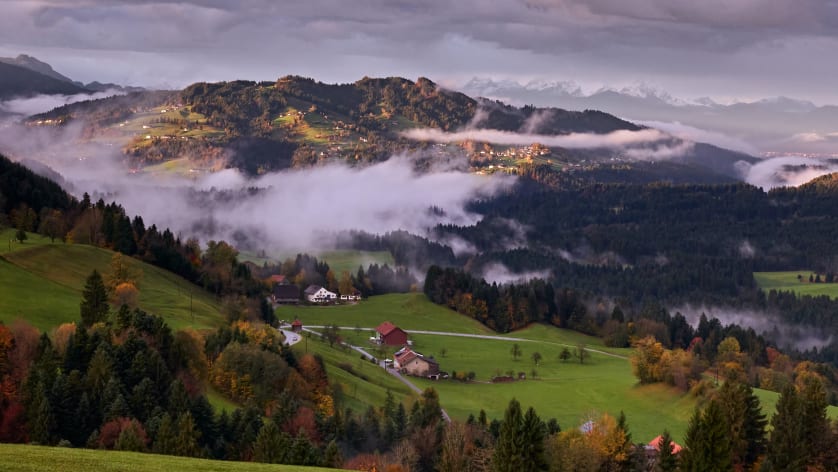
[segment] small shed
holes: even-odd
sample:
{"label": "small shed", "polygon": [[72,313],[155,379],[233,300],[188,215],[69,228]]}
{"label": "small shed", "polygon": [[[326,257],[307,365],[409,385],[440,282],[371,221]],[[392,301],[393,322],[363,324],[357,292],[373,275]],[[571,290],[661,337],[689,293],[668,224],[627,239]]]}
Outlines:
{"label": "small shed", "polygon": [[302,323],[299,319],[295,319],[291,324],[291,331],[296,333],[300,333],[301,332],[303,328],[303,324]]}

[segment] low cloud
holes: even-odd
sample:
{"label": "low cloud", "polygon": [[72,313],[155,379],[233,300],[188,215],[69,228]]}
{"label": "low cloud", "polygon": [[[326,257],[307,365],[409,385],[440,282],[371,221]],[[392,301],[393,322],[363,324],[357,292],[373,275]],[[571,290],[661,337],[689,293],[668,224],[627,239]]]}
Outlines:
{"label": "low cloud", "polygon": [[724,148],[754,155],[760,152],[755,146],[742,139],[721,133],[683,124],[679,122],[673,122],[641,120],[633,120],[629,119],[627,120],[642,125],[661,130],[671,135],[686,141],[709,143]]}
{"label": "low cloud", "polygon": [[559,147],[572,149],[615,148],[657,142],[671,138],[661,131],[653,129],[644,129],[636,131],[626,130],[620,130],[605,134],[587,133],[572,133],[564,135],[545,135],[513,132],[493,129],[475,129],[452,132],[447,132],[432,128],[417,128],[403,132],[402,135],[410,139],[440,143],[449,143],[467,141],[489,142],[495,144],[519,146],[529,145],[536,143],[551,147]]}
{"label": "low cloud", "polygon": [[670,310],[672,312],[680,312],[694,328],[698,326],[701,314],[705,314],[709,318],[716,318],[724,325],[736,324],[740,326],[753,329],[758,333],[777,343],[779,347],[785,348],[791,347],[800,350],[808,350],[814,348],[822,348],[832,343],[835,339],[834,335],[824,333],[822,329],[810,326],[800,325],[792,325],[784,322],[776,315],[759,311],[717,307],[684,305]]}
{"label": "low cloud", "polygon": [[504,265],[499,263],[492,263],[485,266],[481,272],[481,276],[490,283],[506,284],[524,282],[535,279],[547,279],[550,275],[550,270],[514,272]]}
{"label": "low cloud", "polygon": [[34,97],[13,99],[8,101],[0,102],[0,112],[4,112],[10,114],[24,116],[28,116],[48,111],[58,107],[77,102],[88,100],[93,100],[110,97],[116,95],[122,95],[125,93],[118,90],[108,90],[106,91],[89,94],[59,95],[38,95]]}
{"label": "low cloud", "polygon": [[748,240],[743,240],[740,244],[738,248],[739,255],[743,258],[749,259],[754,257],[756,253],[756,250],[751,244]]}
{"label": "low cloud", "polygon": [[[83,124],[75,123],[64,127],[31,127],[8,125],[0,130],[0,151],[18,160],[34,160],[45,164],[61,174],[76,195],[86,192],[120,202],[131,215],[141,215],[146,223],[170,228],[185,237],[196,237],[201,240],[222,239],[253,248],[272,250],[309,250],[330,248],[331,235],[354,228],[377,234],[401,229],[423,235],[438,224],[472,225],[482,217],[465,209],[467,203],[477,198],[486,198],[511,187],[516,178],[509,176],[483,176],[457,170],[468,166],[444,165],[425,172],[416,172],[416,160],[428,157],[402,155],[374,165],[354,167],[338,163],[300,170],[287,170],[250,179],[232,168],[193,179],[179,176],[164,177],[142,173],[130,174],[119,147],[90,143],[80,139]],[[440,208],[442,212],[428,211],[432,207]]]}
{"label": "low cloud", "polygon": [[811,158],[790,156],[765,159],[752,165],[742,161],[735,164],[742,178],[748,183],[767,190],[773,188],[787,186],[795,187],[806,183],[818,177],[838,171],[838,159],[822,158]]}

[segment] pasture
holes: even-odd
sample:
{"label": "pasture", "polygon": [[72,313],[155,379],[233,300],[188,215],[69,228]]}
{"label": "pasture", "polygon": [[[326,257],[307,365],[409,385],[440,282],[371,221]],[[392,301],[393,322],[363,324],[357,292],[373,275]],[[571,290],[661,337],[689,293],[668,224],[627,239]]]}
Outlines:
{"label": "pasture", "polygon": [[273,465],[244,462],[220,461],[128,452],[21,445],[15,444],[0,444],[0,470],[7,472],[37,472],[94,470],[100,472],[167,472],[181,470],[196,472],[321,472],[334,470],[325,468],[284,465]]}
{"label": "pasture", "polygon": [[[813,296],[826,295],[832,298],[838,297],[838,283],[809,283],[809,275],[817,275],[813,272],[808,270],[801,270],[799,271],[769,272],[755,272],[754,277],[757,284],[760,288],[766,292],[773,290],[794,292],[799,295],[811,295]],[[802,280],[798,280],[798,275],[802,276]],[[822,279],[825,274],[820,274]]]}
{"label": "pasture", "polygon": [[[108,271],[113,252],[105,249],[79,244],[49,243],[42,240],[34,240],[30,246],[29,241],[2,255],[0,263],[0,320],[10,322],[16,318],[25,319],[41,330],[48,330],[62,323],[76,321],[79,317],[79,305],[85,280],[94,268],[104,274]],[[131,268],[142,273],[139,283],[139,307],[163,317],[174,330],[190,327],[198,329],[219,327],[223,322],[219,302],[210,294],[176,275],[132,258],[125,258]]]}

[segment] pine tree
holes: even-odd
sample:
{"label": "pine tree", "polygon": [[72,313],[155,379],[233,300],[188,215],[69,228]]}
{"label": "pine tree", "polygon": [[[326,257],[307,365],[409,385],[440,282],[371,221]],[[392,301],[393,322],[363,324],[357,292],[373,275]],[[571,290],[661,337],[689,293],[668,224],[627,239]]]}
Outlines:
{"label": "pine tree", "polygon": [[291,443],[289,452],[288,463],[296,465],[304,465],[313,466],[319,463],[318,451],[301,429]]}
{"label": "pine tree", "polygon": [[500,427],[499,435],[492,462],[495,472],[515,472],[523,470],[524,464],[521,455],[523,448],[523,438],[520,433],[522,428],[523,420],[520,403],[514,397],[510,402],[504,415],[504,419]]}
{"label": "pine tree", "polygon": [[41,445],[48,445],[52,444],[53,432],[55,425],[55,421],[49,400],[45,392],[46,388],[43,382],[39,382],[36,388],[35,396],[29,407],[30,416],[29,425],[29,432],[31,441]]}
{"label": "pine tree", "polygon": [[790,384],[782,391],[776,406],[776,412],[771,420],[772,430],[767,449],[766,460],[763,470],[780,471],[803,470],[806,462],[805,458],[808,453],[808,445],[804,439],[800,400],[794,386]]}
{"label": "pine tree", "polygon": [[523,461],[523,466],[522,471],[531,472],[546,470],[548,466],[545,455],[545,426],[531,406],[524,416],[520,433],[523,447],[520,454]]}
{"label": "pine tree", "polygon": [[173,455],[176,454],[176,449],[177,431],[170,415],[167,413],[162,416],[156,435],[153,446],[153,452],[159,454]]}
{"label": "pine tree", "polygon": [[740,387],[743,391],[743,409],[744,413],[743,432],[747,442],[747,446],[742,456],[743,464],[749,467],[755,463],[765,453],[766,447],[766,426],[768,422],[765,414],[762,413],[759,399],[754,393],[750,385],[743,383]]}
{"label": "pine tree", "polygon": [[335,440],[331,440],[327,446],[324,452],[324,457],[322,465],[328,468],[334,468],[336,469],[341,467],[343,463],[343,458],[339,448]]}
{"label": "pine tree", "polygon": [[88,327],[98,322],[106,321],[109,309],[107,289],[99,272],[94,269],[86,280],[84,289],[82,295],[82,301],[80,305],[80,312],[83,325]]}
{"label": "pine tree", "polygon": [[196,429],[193,418],[190,412],[186,411],[178,416],[175,428],[176,432],[175,443],[175,454],[180,456],[197,457],[199,452],[198,441],[200,434]]}
{"label": "pine tree", "polygon": [[729,427],[721,407],[717,401],[713,399],[702,413],[697,409],[690,421],[685,440],[685,449],[682,461],[681,469],[686,472],[704,472],[727,471],[732,469],[731,446],[728,435]]}
{"label": "pine tree", "polygon": [[676,472],[678,468],[678,457],[673,453],[672,440],[671,436],[668,430],[664,430],[659,443],[659,453],[655,468],[655,472]]}
{"label": "pine tree", "polygon": [[274,422],[268,421],[262,427],[257,436],[253,446],[253,461],[258,462],[277,464],[284,462],[289,446],[289,441],[286,434],[282,433]]}

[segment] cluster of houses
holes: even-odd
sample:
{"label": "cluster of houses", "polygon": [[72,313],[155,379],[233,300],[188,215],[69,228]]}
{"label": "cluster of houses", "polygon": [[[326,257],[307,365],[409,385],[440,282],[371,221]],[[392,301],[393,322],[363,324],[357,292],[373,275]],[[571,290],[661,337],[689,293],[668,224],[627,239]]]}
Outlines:
{"label": "cluster of houses", "polygon": [[350,293],[344,294],[338,294],[318,285],[309,285],[302,293],[297,285],[289,283],[287,279],[284,275],[273,275],[268,280],[273,286],[273,290],[271,296],[271,301],[275,304],[297,304],[303,299],[309,303],[322,304],[334,303],[338,301],[345,302],[349,302],[360,301],[362,297],[360,292],[356,290]]}
{"label": "cluster of houses", "polygon": [[437,380],[441,374],[438,363],[431,357],[427,357],[411,349],[411,344],[405,331],[386,320],[377,327],[375,337],[371,338],[371,341],[381,345],[394,346],[404,346],[393,355],[393,368],[402,373],[414,376],[430,378]]}

